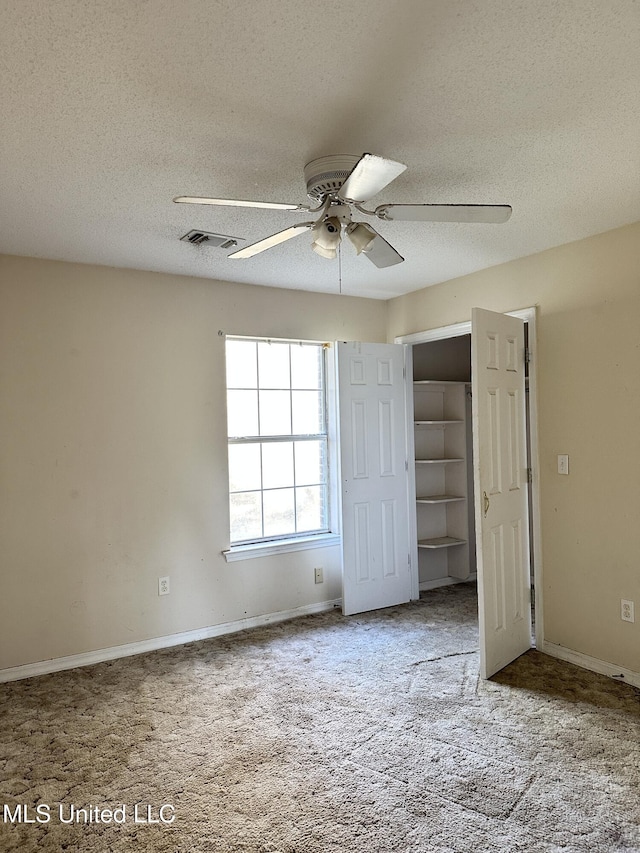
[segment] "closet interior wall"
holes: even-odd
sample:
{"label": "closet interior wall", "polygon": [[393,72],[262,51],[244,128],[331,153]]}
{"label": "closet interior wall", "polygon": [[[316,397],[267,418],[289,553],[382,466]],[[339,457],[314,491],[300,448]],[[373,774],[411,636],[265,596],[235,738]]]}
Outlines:
{"label": "closet interior wall", "polygon": [[476,569],[471,416],[471,335],[457,337],[414,345],[412,351],[414,394],[416,489],[416,523],[418,535],[419,588],[424,589],[474,578]]}

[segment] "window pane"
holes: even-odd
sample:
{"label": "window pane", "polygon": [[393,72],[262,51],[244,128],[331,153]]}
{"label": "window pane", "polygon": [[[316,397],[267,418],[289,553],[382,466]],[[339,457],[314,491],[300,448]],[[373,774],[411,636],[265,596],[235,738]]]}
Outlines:
{"label": "window pane", "polygon": [[292,391],[292,418],[293,434],[305,435],[306,434],[317,434],[323,432],[322,415],[322,394],[318,391]]}
{"label": "window pane", "polygon": [[238,491],[261,489],[260,445],[256,444],[229,445],[229,470],[230,492]]}
{"label": "window pane", "polygon": [[257,388],[257,344],[253,341],[235,341],[231,340],[226,342],[226,371],[228,388]]}
{"label": "window pane", "polygon": [[262,445],[262,457],[263,489],[269,489],[294,485],[293,450],[293,444],[289,442],[279,443],[268,443]]}
{"label": "window pane", "polygon": [[324,516],[324,487],[320,486],[309,486],[296,489],[297,532],[321,530],[326,528],[326,524]]}
{"label": "window pane", "polygon": [[289,344],[266,343],[260,342],[258,346],[259,388],[286,389],[290,387]]}
{"label": "window pane", "polygon": [[318,441],[295,442],[295,463],[296,485],[314,485],[324,482],[323,470],[324,454],[324,442]]}
{"label": "window pane", "polygon": [[291,345],[291,387],[297,389],[320,389],[322,376],[321,370],[323,349],[319,346],[297,345]]}
{"label": "window pane", "polygon": [[295,533],[294,488],[289,488],[263,492],[264,524],[264,537],[290,534]]}
{"label": "window pane", "polygon": [[[232,543],[256,541],[327,529],[327,446],[324,389],[324,352],[322,346],[248,340],[228,340],[226,345],[228,430],[230,438],[251,440],[229,443],[229,487]],[[308,441],[293,442],[289,437],[296,434],[313,437]]]}
{"label": "window pane", "polygon": [[263,536],[261,520],[261,491],[230,494],[230,538],[232,543],[245,540],[259,539]]}
{"label": "window pane", "polygon": [[264,391],[260,390],[259,394],[260,400],[260,435],[291,435],[291,412],[290,391]]}
{"label": "window pane", "polygon": [[228,436],[233,437],[238,437],[258,435],[258,391],[230,390],[227,395]]}

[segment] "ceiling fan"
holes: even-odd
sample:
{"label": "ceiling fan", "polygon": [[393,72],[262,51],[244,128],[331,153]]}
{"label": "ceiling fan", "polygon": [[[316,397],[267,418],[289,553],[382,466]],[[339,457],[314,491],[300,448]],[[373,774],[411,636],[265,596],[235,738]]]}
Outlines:
{"label": "ceiling fan", "polygon": [[368,216],[373,216],[384,221],[410,221],[503,223],[511,216],[512,208],[508,205],[446,204],[383,204],[370,211],[362,205],[375,196],[407,168],[404,164],[366,153],[361,156],[353,155],[330,155],[311,161],[304,167],[307,195],[317,206],[244,200],[180,196],[173,199],[177,203],[202,204],[283,210],[320,214],[317,219],[298,223],[257,242],[231,253],[228,257],[236,259],[248,258],[310,230],[313,237],[312,249],[319,255],[326,258],[335,258],[344,232],[354,245],[358,254],[363,253],[377,267],[382,268],[402,262],[404,258],[368,223],[352,220],[352,208]]}

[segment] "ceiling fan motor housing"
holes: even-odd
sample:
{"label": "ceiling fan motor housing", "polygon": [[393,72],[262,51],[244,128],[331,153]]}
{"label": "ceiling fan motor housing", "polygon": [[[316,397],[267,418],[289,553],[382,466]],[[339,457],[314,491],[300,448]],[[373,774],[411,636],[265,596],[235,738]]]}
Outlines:
{"label": "ceiling fan motor housing", "polygon": [[308,197],[314,201],[321,202],[328,196],[336,195],[362,155],[330,155],[308,162],[304,168],[304,176],[306,183]]}

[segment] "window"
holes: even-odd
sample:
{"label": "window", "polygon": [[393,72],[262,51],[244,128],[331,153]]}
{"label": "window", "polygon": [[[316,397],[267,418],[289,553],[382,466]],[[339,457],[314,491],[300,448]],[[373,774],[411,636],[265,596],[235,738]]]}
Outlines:
{"label": "window", "polygon": [[227,338],[226,351],[230,518],[230,538],[232,546],[327,533],[329,528],[328,510],[327,417],[326,413],[324,345],[316,343]]}

